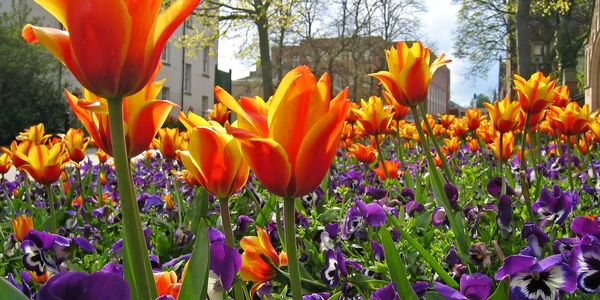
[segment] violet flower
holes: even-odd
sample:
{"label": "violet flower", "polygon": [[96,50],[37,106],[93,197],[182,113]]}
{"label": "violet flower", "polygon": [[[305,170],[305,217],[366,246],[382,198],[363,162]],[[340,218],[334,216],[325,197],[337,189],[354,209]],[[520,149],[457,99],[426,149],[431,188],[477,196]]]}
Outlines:
{"label": "violet flower", "polygon": [[370,241],[371,247],[371,251],[374,259],[380,262],[383,262],[385,258],[384,251],[383,247],[377,241],[373,240]]}
{"label": "violet flower", "polygon": [[386,223],[386,213],[382,206],[377,203],[366,204],[361,200],[356,200],[355,205],[350,208],[347,212],[342,226],[341,237],[345,240],[349,239],[351,235],[358,234],[358,238],[365,238],[364,231],[366,226],[379,227]]}
{"label": "violet flower", "polygon": [[92,300],[120,299],[125,300],[130,299],[130,292],[127,282],[121,277],[111,273],[107,273],[99,272],[90,274],[79,272],[63,272],[55,275],[42,287],[37,296],[37,300],[81,299]]}
{"label": "violet flower", "polygon": [[[488,182],[487,186],[487,190],[489,194],[495,197],[499,197],[501,193],[502,185],[502,178],[499,177],[495,177]],[[515,196],[516,194],[513,188],[508,185],[508,182],[506,185],[506,194],[510,196]]]}
{"label": "violet flower", "polygon": [[547,223],[553,222],[559,225],[562,225],[579,200],[579,196],[577,193],[570,191],[563,192],[558,185],[554,185],[551,192],[545,187],[541,190],[540,198],[536,202],[532,204],[532,210],[537,214],[541,215],[542,225],[543,226]]}
{"label": "violet flower", "polygon": [[378,289],[371,294],[371,300],[400,300],[400,297],[397,292],[395,283],[389,283],[383,287]]}
{"label": "violet flower", "polygon": [[348,275],[348,270],[347,270],[345,257],[344,257],[340,247],[338,246],[335,251],[333,249],[329,249],[326,254],[325,259],[325,266],[322,268],[320,273],[322,281],[327,285],[331,287],[337,286],[340,281],[340,277],[344,277]]}
{"label": "violet flower", "polygon": [[507,195],[502,195],[499,200],[498,205],[497,223],[502,237],[505,238],[512,232],[512,228],[511,223],[513,212],[513,205],[511,197]]}
{"label": "violet flower", "polygon": [[493,284],[491,278],[481,273],[476,273],[474,274],[464,274],[460,279],[459,291],[439,282],[435,282],[435,289],[439,292],[441,296],[448,300],[485,300],[491,293]]}
{"label": "violet flower", "polygon": [[305,295],[303,295],[303,300],[325,300],[329,299],[330,295],[330,293],[326,292],[322,292],[320,293],[316,293]]}
{"label": "violet flower", "polygon": [[219,276],[223,287],[225,290],[229,290],[231,287],[235,278],[235,274],[240,270],[242,262],[241,260],[241,256],[237,250],[225,244],[225,236],[219,231],[215,229],[209,228],[208,232],[210,247],[210,268],[215,274]]}
{"label": "violet flower", "polygon": [[433,209],[433,210],[431,218],[432,222],[432,225],[437,226],[441,226],[447,223],[448,222],[446,213],[444,208],[438,207],[437,207]]}
{"label": "violet flower", "polygon": [[524,253],[541,259],[541,251],[545,244],[549,242],[550,238],[540,227],[535,224],[531,222],[526,222],[521,233],[521,237],[528,240],[528,246],[521,252],[526,251]]}
{"label": "violet flower", "polygon": [[591,293],[600,294],[600,245],[599,241],[595,241],[588,244],[581,244],[575,247],[571,253],[571,259],[570,264],[573,269],[577,271],[577,285],[584,293]]}
{"label": "violet flower", "polygon": [[573,293],[577,286],[577,276],[570,266],[564,263],[560,255],[553,255],[538,261],[535,257],[520,255],[513,255],[506,258],[502,266],[495,275],[495,280],[501,280],[506,276],[510,276],[510,299],[529,299],[533,300],[544,299],[558,299],[559,290],[569,293]]}

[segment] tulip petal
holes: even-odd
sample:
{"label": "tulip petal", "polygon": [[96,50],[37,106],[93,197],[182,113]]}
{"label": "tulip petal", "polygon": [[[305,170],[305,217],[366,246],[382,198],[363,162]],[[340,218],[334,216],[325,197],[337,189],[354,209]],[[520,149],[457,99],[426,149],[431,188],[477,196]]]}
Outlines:
{"label": "tulip petal", "polygon": [[36,3],[41,6],[52,15],[67,29],[66,18],[66,13],[68,4],[68,0],[35,0]]}
{"label": "tulip petal", "polygon": [[291,175],[291,165],[288,160],[288,156],[282,146],[274,140],[265,138],[253,138],[246,140],[241,140],[241,148],[245,158],[256,176],[267,189],[273,193],[280,196],[286,196]]}
{"label": "tulip petal", "polygon": [[332,102],[332,109],[318,121],[308,132],[303,138],[303,141],[298,152],[298,156],[294,167],[295,181],[295,189],[292,194],[297,197],[305,195],[315,189],[321,181],[329,168],[337,150],[345,118],[349,110],[350,104],[346,97],[348,92],[341,92]]}
{"label": "tulip petal", "polygon": [[79,99],[66,90],[65,89],[65,94],[71,108],[76,116],[82,123],[88,132],[99,148],[108,154],[112,156],[112,148],[110,140],[110,131],[108,130],[102,134],[100,132],[90,112],[84,109],[78,105]]}
{"label": "tulip petal", "polygon": [[152,101],[146,102],[144,106],[140,109],[139,114],[135,117],[131,117],[128,123],[128,128],[126,134],[128,141],[129,156],[132,157],[147,149],[155,135],[167,118],[172,108],[177,105],[169,101],[161,100]]}
{"label": "tulip petal", "polygon": [[190,111],[187,116],[182,112],[179,112],[179,119],[182,124],[189,130],[197,126],[210,126],[209,122],[202,117]]}
{"label": "tulip petal", "polygon": [[190,152],[186,150],[187,151],[181,151],[180,153],[180,157],[183,164],[185,168],[200,184],[204,186],[206,182],[206,180],[204,176],[200,171],[198,166],[191,156]]}

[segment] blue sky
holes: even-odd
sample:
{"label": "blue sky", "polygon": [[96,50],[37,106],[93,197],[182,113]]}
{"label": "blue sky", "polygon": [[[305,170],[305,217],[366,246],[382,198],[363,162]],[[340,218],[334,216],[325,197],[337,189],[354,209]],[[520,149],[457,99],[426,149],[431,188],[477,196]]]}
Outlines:
{"label": "blue sky", "polygon": [[[428,34],[427,40],[435,42],[435,47],[436,53],[444,53],[453,60],[448,66],[451,71],[451,100],[464,106],[468,106],[472,98],[474,93],[483,93],[492,97],[493,90],[497,88],[498,66],[494,65],[490,70],[486,79],[470,80],[465,78],[464,74],[468,66],[468,61],[457,59],[453,57],[453,38],[452,34],[455,27],[459,5],[452,4],[452,0],[427,0],[428,12],[422,16],[423,31]],[[235,58],[235,49],[239,49],[239,45],[242,41],[238,39],[220,40],[218,64],[220,69],[225,70],[232,69],[232,76],[234,80],[248,75],[250,71],[255,69],[255,66]]]}

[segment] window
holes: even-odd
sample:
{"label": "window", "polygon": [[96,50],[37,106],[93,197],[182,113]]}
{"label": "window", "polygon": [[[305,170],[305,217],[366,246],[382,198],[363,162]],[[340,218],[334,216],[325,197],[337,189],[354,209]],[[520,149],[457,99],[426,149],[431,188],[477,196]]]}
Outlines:
{"label": "window", "polygon": [[161,54],[161,59],[162,63],[167,64],[171,63],[170,62],[170,47],[169,43],[166,43],[163,50]]}
{"label": "window", "polygon": [[203,52],[203,74],[205,75],[209,75],[209,49],[208,47],[204,47]]}
{"label": "window", "polygon": [[165,85],[162,89],[161,94],[161,99],[159,100],[170,100],[170,88],[166,86]]}
{"label": "window", "polygon": [[192,68],[191,64],[187,63],[185,64],[184,75],[184,83],[183,81],[184,86],[183,86],[185,94],[186,93],[191,93],[191,82]]}
{"label": "window", "polygon": [[202,96],[201,109],[202,113],[202,115],[203,113],[206,118],[208,114],[209,105],[208,96]]}

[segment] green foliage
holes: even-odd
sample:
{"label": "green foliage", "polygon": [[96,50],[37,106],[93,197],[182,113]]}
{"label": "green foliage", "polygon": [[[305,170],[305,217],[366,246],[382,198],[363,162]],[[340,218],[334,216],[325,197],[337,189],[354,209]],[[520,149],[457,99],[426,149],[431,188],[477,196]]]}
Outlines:
{"label": "green foliage", "polygon": [[484,94],[477,94],[476,97],[476,107],[478,108],[482,108],[484,107],[483,103],[486,102],[491,102],[489,96],[488,96]]}
{"label": "green foliage", "polygon": [[[29,9],[18,0],[12,3],[12,10],[7,13],[0,14],[0,104],[2,108],[0,116],[0,145],[6,145],[21,131],[25,128],[43,121],[48,132],[58,132],[63,130],[67,116],[66,107],[61,91],[62,87],[59,82],[59,71],[62,67],[48,52],[40,46],[29,45],[21,38],[21,30],[24,24],[33,21],[29,17]],[[66,74],[64,68],[61,73]]]}

